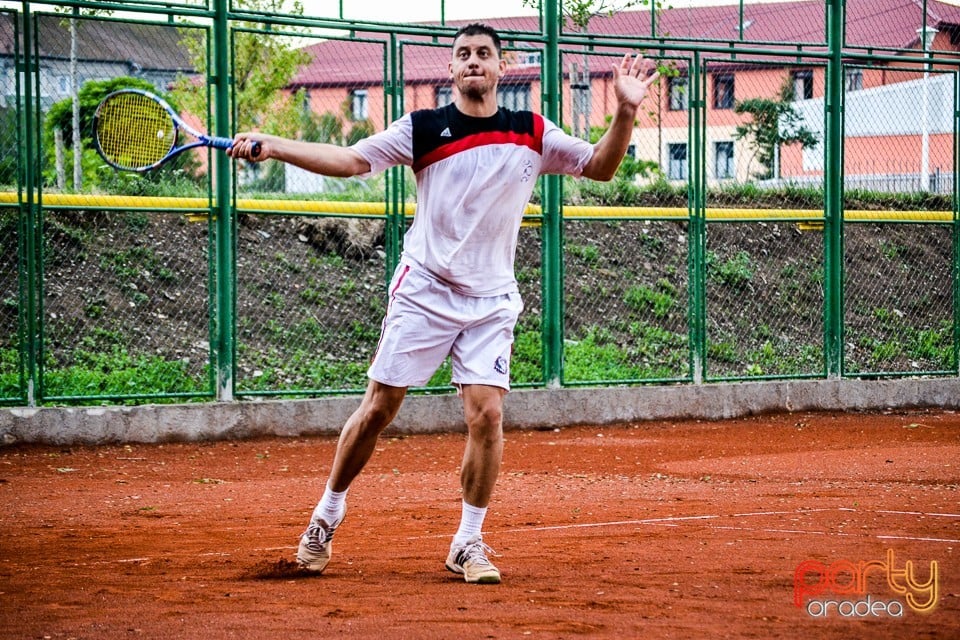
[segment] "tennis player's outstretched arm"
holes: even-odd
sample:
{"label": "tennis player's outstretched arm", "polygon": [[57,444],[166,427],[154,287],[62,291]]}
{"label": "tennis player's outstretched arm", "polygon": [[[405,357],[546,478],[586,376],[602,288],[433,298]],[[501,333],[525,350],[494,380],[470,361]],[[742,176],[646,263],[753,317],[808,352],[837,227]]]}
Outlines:
{"label": "tennis player's outstretched arm", "polygon": [[648,89],[658,78],[658,73],[649,73],[650,67],[639,54],[631,61],[628,53],[618,65],[613,65],[614,87],[617,100],[617,107],[609,128],[594,146],[594,155],[583,170],[583,177],[601,181],[609,181],[615,174],[630,142],[637,111],[647,93]]}
{"label": "tennis player's outstretched arm", "polygon": [[[271,158],[282,161],[312,172],[331,177],[350,177],[370,171],[370,165],[353,149],[330,144],[299,141],[260,133],[240,133],[234,139],[234,146],[227,152],[231,157],[244,159],[257,162]],[[251,156],[252,145],[255,141],[260,143],[260,152],[255,158]]]}

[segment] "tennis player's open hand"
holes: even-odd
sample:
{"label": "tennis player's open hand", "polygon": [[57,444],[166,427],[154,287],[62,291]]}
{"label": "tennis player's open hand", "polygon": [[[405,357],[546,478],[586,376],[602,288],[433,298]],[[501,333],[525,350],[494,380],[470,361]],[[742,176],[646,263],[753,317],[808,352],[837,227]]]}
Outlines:
{"label": "tennis player's open hand", "polygon": [[612,65],[613,71],[615,95],[620,104],[628,104],[638,108],[646,95],[650,86],[659,78],[659,74],[656,70],[653,62],[646,60],[639,54],[633,57],[632,62],[630,54],[625,54],[619,65]]}

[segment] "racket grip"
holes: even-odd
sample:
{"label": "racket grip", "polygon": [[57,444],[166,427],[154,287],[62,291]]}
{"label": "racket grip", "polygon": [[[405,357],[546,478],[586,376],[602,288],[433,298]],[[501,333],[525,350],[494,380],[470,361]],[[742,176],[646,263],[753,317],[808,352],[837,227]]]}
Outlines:
{"label": "racket grip", "polygon": [[225,150],[230,149],[233,145],[233,138],[211,136],[207,139],[207,143],[213,148]]}
{"label": "racket grip", "polygon": [[[222,137],[210,137],[208,140],[209,145],[218,149],[227,150],[233,147],[234,139]],[[254,141],[251,146],[251,158],[255,158],[259,156],[261,149],[261,143],[258,141]]]}

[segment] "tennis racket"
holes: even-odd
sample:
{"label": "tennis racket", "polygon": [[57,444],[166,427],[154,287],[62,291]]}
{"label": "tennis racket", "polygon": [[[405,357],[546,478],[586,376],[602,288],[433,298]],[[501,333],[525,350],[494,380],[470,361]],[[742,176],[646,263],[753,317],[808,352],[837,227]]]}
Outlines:
{"label": "tennis racket", "polygon": [[[96,149],[108,164],[120,170],[146,172],[159,166],[188,149],[204,146],[225,150],[233,146],[233,139],[206,135],[190,127],[167,102],[152,93],[137,89],[123,89],[110,94],[98,106],[93,119],[93,136]],[[178,146],[182,132],[193,139]],[[252,149],[253,158],[259,155],[259,143],[255,142]]]}

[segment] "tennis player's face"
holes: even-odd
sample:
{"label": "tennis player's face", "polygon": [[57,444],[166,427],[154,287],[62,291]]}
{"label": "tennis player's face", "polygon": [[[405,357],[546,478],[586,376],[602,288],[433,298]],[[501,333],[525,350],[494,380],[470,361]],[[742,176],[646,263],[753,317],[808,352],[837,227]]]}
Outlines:
{"label": "tennis player's face", "polygon": [[451,75],[461,95],[470,100],[483,100],[486,95],[496,91],[497,84],[506,69],[506,62],[499,57],[492,39],[486,35],[462,35],[454,42],[453,57],[449,65]]}

